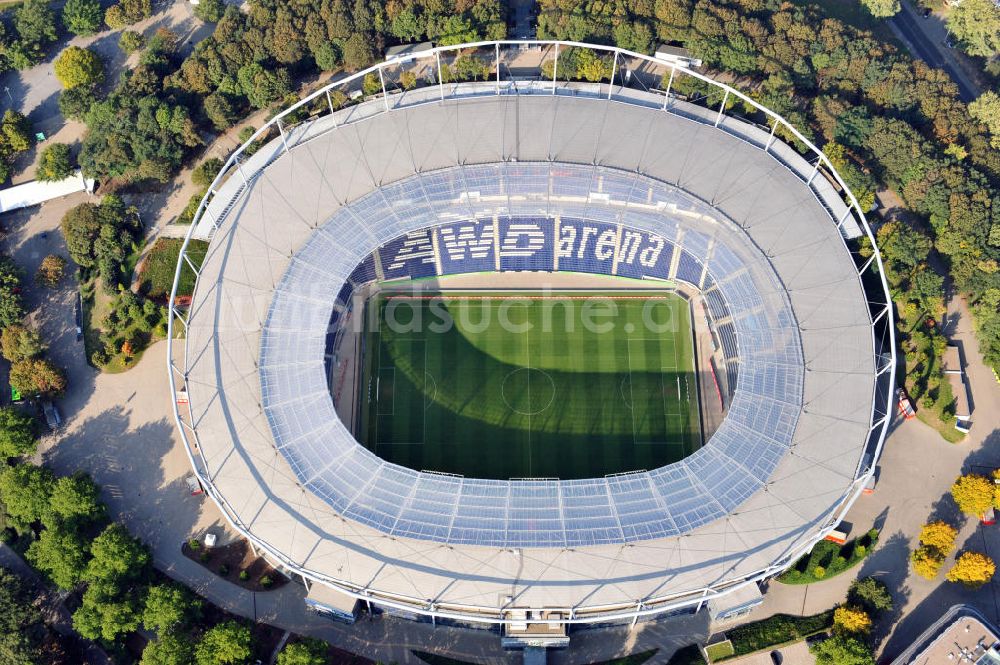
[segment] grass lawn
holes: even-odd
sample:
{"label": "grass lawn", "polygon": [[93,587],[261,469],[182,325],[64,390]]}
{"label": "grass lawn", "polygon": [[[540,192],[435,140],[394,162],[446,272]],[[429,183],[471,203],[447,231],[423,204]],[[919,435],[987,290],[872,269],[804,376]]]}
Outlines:
{"label": "grass lawn", "polygon": [[778,581],[787,584],[808,584],[822,581],[835,576],[855,566],[871,553],[877,543],[878,532],[874,529],[860,537],[849,541],[843,545],[826,540],[818,542],[809,554],[802,557],[787,571],[778,577]]}
{"label": "grass lawn", "polygon": [[[146,297],[158,300],[166,299],[171,290],[178,259],[183,240],[172,238],[159,238],[153,245],[141,269],[138,291]],[[192,239],[188,247],[188,256],[194,265],[200,267],[209,247],[207,242]],[[194,288],[196,275],[186,263],[181,273],[181,279],[178,289],[178,295],[192,295]]]}
{"label": "grass lawn", "polygon": [[726,658],[734,655],[735,652],[730,641],[726,640],[727,641],[720,642],[707,646],[705,650],[711,662]]}
{"label": "grass lawn", "polygon": [[365,336],[365,378],[362,382],[362,442],[382,458],[416,469],[431,470],[483,478],[584,478],[659,467],[691,454],[701,443],[693,356],[693,344],[688,302],[672,292],[642,294],[604,293],[571,298],[566,295],[527,298],[525,294],[446,293],[443,298],[419,299],[402,294],[379,294],[368,305],[369,322],[378,325]]}

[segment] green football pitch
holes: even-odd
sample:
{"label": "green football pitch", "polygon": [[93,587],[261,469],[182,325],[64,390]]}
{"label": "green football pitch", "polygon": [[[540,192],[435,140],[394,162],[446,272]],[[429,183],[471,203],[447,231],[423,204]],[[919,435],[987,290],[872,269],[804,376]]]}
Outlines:
{"label": "green football pitch", "polygon": [[448,293],[416,296],[399,293],[380,293],[367,303],[361,383],[359,440],[383,459],[412,468],[484,478],[585,478],[658,467],[689,455],[701,444],[691,323],[688,302],[673,292],[639,292],[531,295],[524,293]]}

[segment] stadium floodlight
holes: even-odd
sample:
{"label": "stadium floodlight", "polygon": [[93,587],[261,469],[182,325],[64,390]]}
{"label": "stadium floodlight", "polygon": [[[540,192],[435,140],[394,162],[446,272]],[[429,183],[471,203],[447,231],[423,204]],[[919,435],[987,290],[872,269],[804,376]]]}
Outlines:
{"label": "stadium floodlight", "polygon": [[[172,390],[186,394],[173,409],[183,443],[198,479],[232,525],[277,567],[380,607],[463,621],[511,623],[511,609],[547,609],[562,623],[627,621],[681,608],[697,609],[783,570],[836,527],[873,475],[892,413],[894,350],[891,303],[874,239],[857,200],[824,154],[786,120],[738,91],[700,74],[620,49],[572,42],[491,41],[428,49],[416,61],[389,60],[332,83],[276,115],[229,158],[202,201],[182,248],[171,294],[168,375]],[[702,294],[735,389],[727,416],[706,445],[682,460],[649,471],[589,479],[507,481],[425,473],[384,461],[358,443],[335,412],[324,356],[355,288],[381,279],[434,276],[486,270],[584,272],[683,282]],[[583,48],[609,60],[610,83],[566,83],[558,73]],[[182,308],[176,293],[192,239],[210,241],[190,305]],[[541,49],[536,80],[504,78],[504,57],[525,44]],[[340,109],[333,99],[349,99],[368,74],[377,74],[382,93]],[[490,75],[477,82],[453,82],[472,52]],[[184,327],[183,343],[173,338],[176,321]]]}

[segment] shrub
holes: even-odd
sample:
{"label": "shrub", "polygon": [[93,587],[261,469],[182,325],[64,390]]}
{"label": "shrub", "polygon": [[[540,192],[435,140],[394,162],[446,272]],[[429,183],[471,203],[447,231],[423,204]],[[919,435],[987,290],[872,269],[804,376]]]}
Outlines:
{"label": "shrub", "polygon": [[199,559],[202,563],[206,563],[210,560],[210,555],[208,551],[204,551],[199,555]]}
{"label": "shrub", "polygon": [[259,582],[261,587],[265,588],[269,588],[273,583],[272,579],[266,575],[260,578]]}
{"label": "shrub", "polygon": [[826,572],[825,568],[821,566],[815,566],[813,569],[813,576],[818,579],[822,579],[825,576]]}
{"label": "shrub", "polygon": [[104,351],[99,349],[95,351],[91,354],[91,364],[96,367],[103,368],[110,360],[108,354]]}
{"label": "shrub", "polygon": [[229,566],[225,564],[220,565],[220,566],[218,571],[220,576],[224,576],[222,577],[228,576],[229,572]]}
{"label": "shrub", "polygon": [[248,581],[250,576],[248,571],[244,569],[239,572],[238,576],[241,581]]}
{"label": "shrub", "polygon": [[223,161],[218,158],[214,157],[206,160],[196,167],[192,172],[191,178],[192,183],[204,189],[208,188],[224,165]]}
{"label": "shrub", "polygon": [[10,372],[10,384],[24,395],[42,394],[49,395],[56,395],[62,393],[66,387],[66,380],[63,371],[48,361],[43,359],[32,358],[20,361],[12,365]]}
{"label": "shrub", "polygon": [[925,524],[922,528],[919,537],[919,542],[923,545],[935,549],[943,555],[946,555],[953,549],[958,533],[957,529],[942,521],[936,521]]}
{"label": "shrub", "polygon": [[848,599],[850,603],[863,607],[870,615],[891,610],[893,606],[892,598],[885,584],[871,577],[867,577],[854,581],[851,585],[848,592]]}
{"label": "shrub", "polygon": [[194,538],[190,538],[187,544],[190,549],[195,551],[201,549],[201,544],[199,540]]}
{"label": "shrub", "polygon": [[94,34],[101,29],[103,16],[99,0],[67,0],[62,13],[63,24],[69,32],[83,36]]}

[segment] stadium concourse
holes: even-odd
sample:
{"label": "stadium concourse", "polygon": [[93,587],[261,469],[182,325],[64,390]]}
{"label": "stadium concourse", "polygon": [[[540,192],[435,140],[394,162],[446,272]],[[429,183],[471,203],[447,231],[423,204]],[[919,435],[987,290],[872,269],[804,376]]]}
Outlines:
{"label": "stadium concourse", "polygon": [[[872,472],[884,434],[893,349],[874,329],[891,321],[883,283],[866,290],[858,274],[878,258],[856,260],[847,241],[863,232],[825,176],[767,130],[661,94],[603,86],[518,87],[453,83],[370,101],[288,128],[213,186],[215,194],[195,233],[211,240],[187,319],[183,373],[189,403],[178,416],[198,474],[229,520],[277,565],[311,583],[318,607],[338,610],[337,594],[392,612],[463,622],[504,623],[508,631],[535,618],[547,624],[625,621],[669,611],[696,611],[708,604],[715,616],[744,610],[756,582],[777,573],[835,526]],[[381,281],[481,271],[547,272],[568,270],[683,283],[705,300],[734,386],[727,416],[706,445],[682,460],[654,469],[591,479],[491,480],[427,473],[389,463],[362,447],[335,413],[324,356],[350,312],[353,292]]]}

